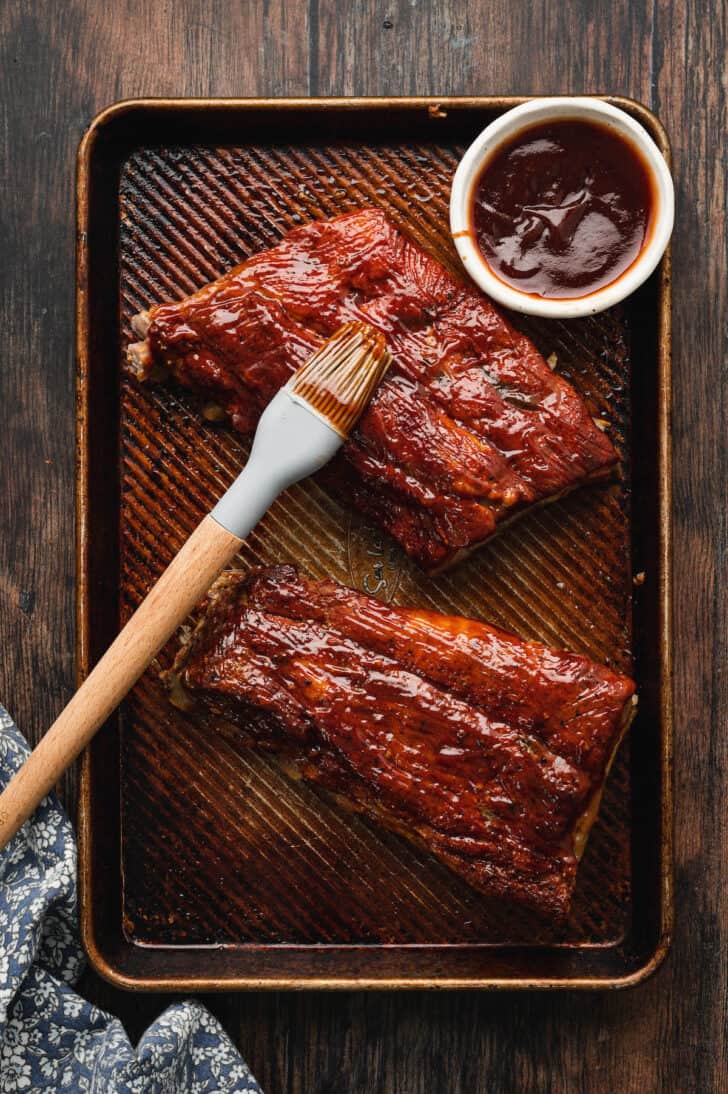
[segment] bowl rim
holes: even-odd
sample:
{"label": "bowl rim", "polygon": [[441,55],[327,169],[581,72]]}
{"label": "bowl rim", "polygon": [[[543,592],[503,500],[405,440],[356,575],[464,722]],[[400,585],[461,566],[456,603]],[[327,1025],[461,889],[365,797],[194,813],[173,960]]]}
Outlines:
{"label": "bowl rim", "polygon": [[[636,290],[656,268],[669,242],[674,222],[674,185],[665,157],[645,128],[625,111],[599,98],[584,96],[561,96],[532,99],[506,111],[487,126],[474,140],[461,158],[453,178],[450,200],[450,229],[456,249],[467,273],[495,301],[512,310],[531,315],[559,318],[574,318],[595,314],[620,302]],[[624,137],[637,151],[650,173],[656,196],[657,210],[651,235],[646,245],[631,265],[613,281],[585,296],[564,299],[541,297],[522,292],[503,281],[492,272],[471,234],[470,219],[472,188],[483,165],[501,146],[538,123],[558,118],[562,120],[593,120]]]}

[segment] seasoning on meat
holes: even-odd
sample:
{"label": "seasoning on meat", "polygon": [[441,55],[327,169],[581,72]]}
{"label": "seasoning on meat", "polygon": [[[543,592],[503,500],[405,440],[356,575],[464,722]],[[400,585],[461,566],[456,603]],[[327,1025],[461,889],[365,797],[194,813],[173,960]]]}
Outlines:
{"label": "seasoning on meat", "polygon": [[197,693],[208,708],[233,718],[252,745],[274,751],[284,768],[321,786],[427,849],[482,892],[522,904],[556,921],[566,916],[581,855],[615,750],[635,710],[634,682],[580,655],[548,649],[471,620],[415,609],[394,608],[333,582],[308,580],[289,565],[222,577],[191,640],[181,650],[169,678],[183,694]]}
{"label": "seasoning on meat", "polygon": [[378,522],[429,572],[446,567],[497,532],[499,526],[534,503],[548,501],[591,479],[607,474],[618,459],[610,439],[595,426],[581,397],[546,362],[528,338],[518,333],[477,289],[462,282],[398,230],[379,209],[365,209],[294,229],[279,245],[252,258],[183,301],[159,305],[135,318],[134,328],[144,340],[128,348],[129,366],[143,379],[159,364],[211,405],[222,408],[238,431],[252,432],[265,405],[308,356],[346,320],[363,320],[384,332],[395,363],[341,456],[325,472],[326,482]]}

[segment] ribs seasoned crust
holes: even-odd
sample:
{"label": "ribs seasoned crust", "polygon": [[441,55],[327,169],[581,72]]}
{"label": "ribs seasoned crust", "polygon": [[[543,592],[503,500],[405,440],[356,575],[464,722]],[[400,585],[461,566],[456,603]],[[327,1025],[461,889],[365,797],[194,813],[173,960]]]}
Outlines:
{"label": "ribs seasoned crust", "polygon": [[394,365],[340,457],[324,473],[333,490],[375,519],[428,571],[441,570],[494,534],[501,525],[533,504],[551,500],[587,481],[608,474],[618,456],[609,438],[595,426],[583,401],[570,384],[551,370],[533,344],[515,329],[476,288],[458,279],[395,227],[381,210],[369,208],[296,228],[274,248],[253,257],[186,299],[156,306],[135,318],[135,329],[144,339],[128,348],[128,368],[141,379],[162,365],[180,382],[223,411],[235,429],[249,434],[272,396],[323,341],[347,320],[364,320],[385,334]]}
{"label": "ribs seasoned crust", "polygon": [[421,610],[390,607],[336,583],[310,580],[288,565],[226,575],[212,596],[194,635],[181,649],[169,679],[214,712],[233,719],[250,745],[274,752],[285,769],[320,786],[426,849],[483,893],[518,903],[556,921],[567,914],[578,864],[612,758],[635,709],[634,682],[584,657],[526,641],[475,621]]}

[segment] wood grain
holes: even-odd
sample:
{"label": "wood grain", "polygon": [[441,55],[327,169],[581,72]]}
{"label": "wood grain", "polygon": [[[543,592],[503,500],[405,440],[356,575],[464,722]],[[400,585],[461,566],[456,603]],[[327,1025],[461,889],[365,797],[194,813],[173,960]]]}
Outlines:
{"label": "wood grain", "polygon": [[[207,1000],[239,1044],[267,1091],[407,1094],[545,1092],[721,1092],[728,1089],[726,1035],[728,903],[726,631],[728,624],[725,365],[728,336],[726,228],[726,7],[716,0],[616,0],[608,6],[577,0],[453,0],[362,4],[356,0],[272,0],[233,5],[180,0],[173,4],[56,0],[32,8],[19,0],[7,0],[0,9],[4,256],[0,304],[5,350],[0,376],[0,403],[6,412],[0,437],[0,695],[33,741],[72,694],[73,678],[73,180],[75,147],[92,114],[114,99],[142,94],[511,93],[586,91],[630,94],[661,115],[673,140],[679,206],[674,252],[675,384],[677,927],[672,956],[652,981],[630,993],[587,996],[220,996]],[[91,998],[122,1016],[135,1037],[170,998],[131,998],[88,975],[83,987]],[[76,784],[68,778],[63,792],[71,805]]]}

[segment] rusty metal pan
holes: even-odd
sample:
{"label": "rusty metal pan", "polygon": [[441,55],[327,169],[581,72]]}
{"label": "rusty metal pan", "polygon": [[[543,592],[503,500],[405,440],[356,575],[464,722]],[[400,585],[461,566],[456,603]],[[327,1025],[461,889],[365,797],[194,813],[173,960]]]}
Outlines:
{"label": "rusty metal pan", "polygon": [[[292,560],[314,576],[326,574],[397,603],[427,605],[476,617],[551,644],[576,649],[635,674],[640,692],[640,712],[614,766],[581,868],[570,921],[559,932],[494,907],[426,855],[364,820],[343,815],[308,787],[291,784],[267,759],[245,751],[224,726],[203,726],[169,706],[152,667],[83,758],[79,822],[82,939],[95,969],[119,986],[153,990],[284,988],[614,988],[637,983],[657,968],[669,945],[672,921],[670,530],[670,252],[654,275],[623,307],[590,319],[561,323],[515,318],[584,394],[595,416],[604,420],[624,459],[618,480],[588,487],[518,522],[452,572],[428,580],[390,543],[308,481],[280,500],[245,546],[238,564]],[[78,671],[80,680],[244,459],[246,445],[225,426],[203,420],[192,397],[171,385],[138,384],[120,370],[131,314],[156,301],[184,295],[306,220],[374,202],[447,264],[457,262],[446,228],[451,174],[463,149],[489,120],[521,99],[483,97],[435,99],[143,100],[118,103],[95,118],[80,147],[78,178]],[[667,137],[654,115],[632,100],[611,99],[641,121],[668,156]]]}

